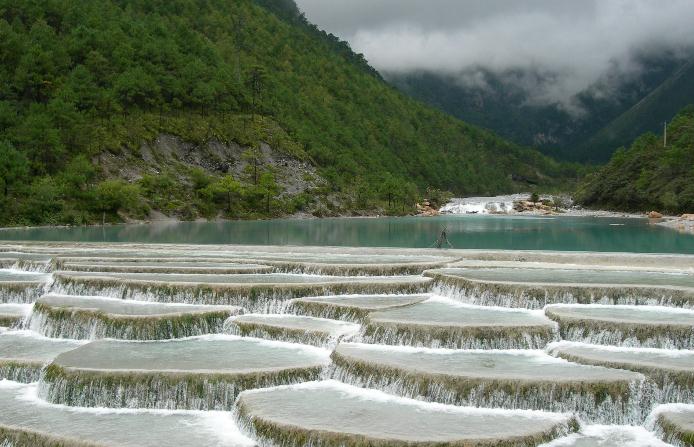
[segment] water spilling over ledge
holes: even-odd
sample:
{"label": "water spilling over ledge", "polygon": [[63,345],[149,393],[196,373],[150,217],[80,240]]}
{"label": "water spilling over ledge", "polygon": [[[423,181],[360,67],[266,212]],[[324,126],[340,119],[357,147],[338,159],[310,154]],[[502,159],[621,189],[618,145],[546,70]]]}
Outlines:
{"label": "water spilling over ledge", "polygon": [[434,271],[442,274],[454,276],[461,276],[476,280],[480,280],[534,283],[567,284],[607,284],[627,286],[632,285],[681,287],[694,287],[694,274],[681,272],[677,273],[671,272],[654,272],[638,270],[600,269],[559,268],[445,268]]}
{"label": "water spilling over ledge", "polygon": [[674,349],[694,349],[694,310],[690,310],[653,306],[634,306],[594,305],[553,305],[545,308],[545,315],[558,322],[562,339],[597,344],[639,347],[648,347]]}
{"label": "water spilling over ledge", "polygon": [[33,382],[39,379],[42,368],[60,354],[74,349],[81,346],[83,342],[72,340],[59,340],[47,338],[30,331],[8,331],[0,333],[0,378],[22,382]]}
{"label": "water spilling over ledge", "polygon": [[4,304],[0,303],[0,327],[16,327],[21,324],[31,310],[32,304],[18,304],[6,303]]}
{"label": "water spilling over ledge", "polygon": [[408,306],[428,300],[431,295],[342,295],[336,296],[309,297],[293,299],[288,303],[287,311],[318,317],[351,321],[360,323],[365,321],[370,312]]}
{"label": "water spilling over ledge", "polygon": [[357,324],[321,318],[283,314],[247,314],[230,318],[227,324],[227,330],[234,334],[245,336],[307,344],[324,347],[334,346],[341,338],[356,335],[361,327]]}
{"label": "water spilling over ledge", "polygon": [[230,410],[238,393],[247,389],[293,383],[316,379],[325,365],[329,363],[329,351],[303,345],[270,341],[226,335],[215,335],[168,341],[133,342],[110,340],[103,340],[92,342],[72,351],[61,354],[46,368],[41,379],[40,396],[53,403],[77,406],[214,410]]}
{"label": "water spilling over ledge", "polygon": [[206,262],[174,261],[165,259],[136,259],[123,261],[119,259],[97,260],[82,260],[78,259],[74,261],[66,261],[62,260],[57,263],[57,267],[66,271],[97,272],[138,273],[167,273],[190,274],[256,274],[273,272],[273,267],[263,265],[226,262]]}
{"label": "water spilling over ledge", "polygon": [[32,303],[42,294],[47,283],[51,279],[49,274],[33,272],[28,272],[12,269],[0,269],[0,303]]}
{"label": "water spilling over ledge", "polygon": [[332,355],[335,368],[333,377],[347,383],[369,388],[375,388],[403,396],[450,404],[492,408],[529,409],[578,413],[582,420],[598,423],[622,424],[643,422],[652,405],[647,402],[653,399],[653,390],[641,374],[622,370],[577,364],[549,356],[542,351],[528,350],[449,350],[346,343],[340,343]]}
{"label": "water spilling over ledge", "polygon": [[678,447],[690,447],[694,445],[694,405],[678,404],[666,404],[660,406],[655,409],[650,417],[650,423],[661,437],[666,441]]}
{"label": "water spilling over ledge", "polygon": [[251,254],[250,257],[212,258],[193,259],[189,258],[100,258],[60,257],[56,260],[56,268],[68,271],[139,273],[205,273],[228,274],[257,273],[298,273],[341,276],[353,276],[364,275],[381,276],[404,275],[418,275],[426,270],[444,267],[456,258],[445,258],[430,256],[389,256],[383,255],[336,257],[299,256],[293,255],[288,258],[279,256],[266,256]]}
{"label": "water spilling over ledge", "polygon": [[361,293],[420,293],[427,290],[431,280],[420,276],[358,277],[288,274],[230,275],[124,274],[59,272],[55,274],[56,280],[55,289],[63,294],[78,295],[95,295],[134,300],[194,304],[213,304],[238,305],[250,311],[268,312],[292,298],[317,295]]}
{"label": "water spilling over ledge", "polygon": [[475,260],[489,262],[540,263],[545,264],[561,264],[572,267],[579,266],[588,266],[598,270],[605,267],[614,269],[617,265],[626,268],[644,268],[654,272],[663,269],[690,272],[694,272],[694,256],[688,255],[668,253],[643,253],[609,252],[571,251],[514,250],[457,250],[454,252],[467,260]]}
{"label": "water spilling over ledge", "polygon": [[548,345],[547,351],[552,355],[583,364],[604,366],[640,372],[656,383],[658,388],[657,402],[671,402],[694,403],[694,351],[688,350],[655,349],[649,348],[630,348],[594,345],[565,341]]}
{"label": "water spilling over ledge", "polygon": [[557,338],[556,325],[540,312],[468,305],[442,298],[435,297],[423,302],[409,306],[374,312],[368,315],[363,332],[363,339],[370,343],[432,347],[471,349],[539,349]]}
{"label": "water spilling over ledge", "polygon": [[163,445],[207,447],[251,447],[256,444],[240,432],[231,413],[188,411],[87,409],[48,404],[37,397],[36,385],[25,385],[14,382],[0,381],[0,439],[5,440],[3,446],[60,447],[159,447]]}
{"label": "water spilling over ledge", "polygon": [[367,445],[418,446],[446,445],[457,446],[489,446],[530,447],[576,430],[576,423],[570,415],[553,413],[469,408],[427,403],[389,395],[378,391],[361,389],[334,381],[324,381],[245,392],[240,395],[237,406],[240,419],[261,442],[285,446],[362,446]]}
{"label": "water spilling over ledge", "polygon": [[101,297],[54,295],[46,295],[37,300],[27,322],[27,327],[48,337],[78,339],[90,339],[109,338],[129,340],[162,340],[223,332],[224,323],[226,319],[243,311],[239,306],[211,306],[144,302]]}
{"label": "water spilling over ledge", "polygon": [[[561,429],[540,440],[532,435],[547,432],[531,418],[508,424],[495,422],[498,415],[554,416],[542,411],[567,411],[586,423],[641,424],[649,411],[661,402],[693,402],[692,351],[581,344],[558,340],[563,337],[617,344],[674,346],[687,336],[668,326],[663,337],[639,338],[644,326],[677,325],[688,312],[674,307],[692,307],[687,296],[694,268],[694,256],[459,250],[368,249],[340,247],[260,247],[139,244],[24,243],[0,245],[0,266],[11,266],[9,283],[27,274],[38,284],[33,296],[10,298],[13,303],[0,305],[15,322],[21,310],[35,309],[21,326],[55,337],[80,337],[100,340],[49,339],[32,332],[0,330],[0,364],[11,365],[0,373],[18,380],[35,381],[33,402],[66,411],[152,414],[183,409],[237,410],[245,429],[263,445],[366,445],[395,445],[440,443],[455,445],[533,445],[548,441],[551,447],[664,447],[641,427],[585,425],[577,433],[573,417],[564,413]],[[601,303],[609,315],[590,315],[578,332],[565,333],[545,314],[544,306],[558,303]],[[46,433],[26,423],[8,430],[0,416],[0,444],[43,444]],[[254,418],[233,403],[241,390],[242,396],[274,392],[264,401],[261,418]],[[344,381],[302,398],[257,387],[311,388],[318,378]],[[75,421],[73,437],[65,445],[119,445],[107,436],[92,436]],[[217,430],[201,441],[181,439],[182,445],[236,445],[238,438],[217,442]],[[465,295],[457,285],[460,280],[472,283],[485,293]],[[140,427],[125,420],[108,428],[114,431]],[[71,408],[39,400],[37,395],[56,403],[88,406]],[[44,347],[60,342],[72,345],[61,350]],[[484,410],[450,405],[484,405]],[[244,305],[248,314],[230,315]],[[185,336],[224,331],[224,335]],[[619,307],[621,303],[642,305],[637,308]],[[432,286],[450,297],[432,294]],[[550,313],[569,306],[549,306]],[[234,426],[225,419],[217,428]],[[650,417],[647,427],[660,427]],[[473,411],[454,420],[459,411]],[[558,321],[567,327],[567,314]],[[502,426],[502,440],[495,439]]]}
{"label": "water spilling over ledge", "polygon": [[[394,249],[354,249],[346,247],[291,247],[197,246],[142,244],[37,244],[15,245],[0,247],[0,261],[7,252],[8,265],[12,265],[12,253],[21,250],[27,256],[45,256],[54,260],[58,268],[65,270],[122,271],[145,271],[146,263],[152,264],[149,271],[164,272],[175,272],[201,273],[200,268],[206,263],[219,274],[219,269],[230,268],[232,264],[259,264],[264,271],[268,266],[277,272],[304,273],[347,276],[356,275],[390,275],[421,274],[424,270],[442,267],[458,259],[458,255],[444,254],[433,250],[423,255],[420,250]],[[142,266],[121,265],[135,262]],[[169,265],[152,265],[164,262]],[[188,265],[195,262],[201,265]],[[106,266],[102,270],[99,265]]]}
{"label": "water spilling over ledge", "polygon": [[341,259],[341,263],[319,262],[308,262],[301,260],[292,261],[272,260],[261,258],[260,261],[272,266],[278,271],[292,273],[299,273],[348,276],[359,275],[386,276],[391,275],[418,275],[427,270],[445,267],[454,258],[434,261],[417,261],[415,256],[409,263],[407,259],[394,259],[387,257],[379,264],[379,256],[368,256],[365,262],[356,262],[360,259]]}
{"label": "water spilling over ledge", "polygon": [[682,272],[678,273],[603,270],[518,268],[449,268],[428,271],[423,274],[436,280],[433,292],[468,303],[483,305],[539,309],[549,304],[562,303],[568,304],[577,303],[660,305],[679,307],[694,307],[694,275]]}
{"label": "water spilling over ledge", "polygon": [[0,246],[0,269],[19,271],[27,272],[44,273],[50,272],[53,268],[52,261],[52,257],[48,255],[27,253],[7,251],[3,251]]}

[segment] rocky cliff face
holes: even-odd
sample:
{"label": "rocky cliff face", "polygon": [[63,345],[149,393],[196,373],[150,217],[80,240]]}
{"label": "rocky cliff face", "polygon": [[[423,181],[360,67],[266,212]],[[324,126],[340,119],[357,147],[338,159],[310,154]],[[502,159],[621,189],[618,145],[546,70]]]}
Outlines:
{"label": "rocky cliff face", "polygon": [[187,174],[193,168],[201,168],[209,174],[216,176],[231,174],[235,179],[252,184],[254,168],[260,171],[272,171],[284,195],[295,195],[323,185],[325,181],[310,162],[298,159],[275,149],[266,143],[262,143],[255,149],[232,142],[227,143],[212,139],[203,144],[195,144],[184,141],[177,136],[162,134],[152,142],[142,144],[137,150],[125,149],[119,154],[108,152],[102,153],[93,161],[101,167],[105,176],[111,178],[121,178],[131,182],[139,180],[146,174],[159,174],[163,172],[173,172],[181,183],[190,183]]}

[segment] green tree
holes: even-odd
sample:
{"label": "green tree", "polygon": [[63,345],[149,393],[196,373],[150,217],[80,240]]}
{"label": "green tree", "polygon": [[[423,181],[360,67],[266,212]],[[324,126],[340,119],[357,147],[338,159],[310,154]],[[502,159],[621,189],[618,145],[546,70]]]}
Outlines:
{"label": "green tree", "polygon": [[209,189],[214,196],[218,198],[223,197],[226,202],[228,214],[233,214],[233,204],[235,197],[236,199],[241,191],[241,184],[230,175],[226,175],[216,181],[208,186]]}
{"label": "green tree", "polygon": [[36,178],[31,184],[26,205],[25,214],[30,222],[36,224],[40,223],[55,224],[61,223],[60,214],[64,204],[64,198],[60,189],[55,180],[49,176]]}
{"label": "green tree", "polygon": [[7,198],[14,188],[24,182],[28,176],[29,172],[29,164],[24,154],[14,148],[12,144],[6,141],[0,141],[0,180],[3,193],[3,197]]}
{"label": "green tree", "polygon": [[74,158],[66,165],[65,170],[61,174],[61,178],[72,191],[85,191],[89,185],[96,177],[96,170],[93,164],[83,155],[79,155]]}
{"label": "green tree", "polygon": [[105,221],[106,214],[115,214],[122,210],[125,211],[133,210],[140,199],[140,190],[138,186],[134,184],[129,184],[122,180],[105,180],[97,185],[95,189],[95,197],[97,209],[103,213],[102,221]]}
{"label": "green tree", "polygon": [[160,88],[158,84],[146,70],[140,66],[128,69],[115,79],[114,88],[119,99],[124,105],[143,107],[151,107],[159,102]]}
{"label": "green tree", "polygon": [[387,202],[388,209],[392,208],[394,199],[399,193],[402,188],[402,182],[389,174],[381,183],[379,189],[382,196]]}
{"label": "green tree", "polygon": [[280,191],[280,187],[277,183],[274,174],[270,172],[265,172],[259,177],[258,185],[263,194],[265,198],[266,211],[269,215],[271,211],[270,207],[271,200],[277,196]]}
{"label": "green tree", "polygon": [[30,109],[28,113],[18,126],[14,128],[14,146],[26,153],[31,163],[31,173],[40,175],[57,172],[64,164],[65,154],[65,147],[59,131],[54,125],[50,117],[43,106],[35,106]]}
{"label": "green tree", "polygon": [[246,162],[245,170],[252,180],[253,185],[257,185],[258,183],[259,167],[261,163],[261,159],[262,155],[259,146],[254,146],[247,150],[242,153],[242,160]]}
{"label": "green tree", "polygon": [[254,117],[258,112],[262,99],[262,95],[266,78],[266,72],[264,67],[256,65],[257,66],[252,67],[250,73],[248,83],[252,99],[252,110]]}
{"label": "green tree", "polygon": [[190,170],[190,178],[192,182],[194,190],[198,191],[204,189],[213,182],[213,178],[203,169],[198,167],[196,167]]}

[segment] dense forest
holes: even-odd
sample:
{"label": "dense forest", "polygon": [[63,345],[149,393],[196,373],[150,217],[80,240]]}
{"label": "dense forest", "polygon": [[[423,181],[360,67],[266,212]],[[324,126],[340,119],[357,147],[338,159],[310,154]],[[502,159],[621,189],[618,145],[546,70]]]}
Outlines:
{"label": "dense forest", "polygon": [[629,149],[622,148],[617,150],[608,164],[586,178],[580,186],[576,196],[577,202],[591,207],[630,211],[643,211],[656,210],[668,213],[691,212],[694,208],[694,106],[687,106],[668,124],[666,144],[662,135],[647,133],[635,140]]}
{"label": "dense forest", "polygon": [[[575,175],[576,170],[414,101],[388,86],[370,66],[344,43],[307,22],[292,1],[248,0],[0,0],[0,225],[75,224],[146,217],[152,209],[182,218],[211,217],[262,217],[320,210],[325,214],[344,214],[360,209],[379,209],[385,212],[409,212],[419,196],[449,190],[458,194],[487,194],[556,187]],[[173,158],[155,169],[145,163],[142,149],[166,134],[195,147],[213,144],[236,145],[245,149],[238,159],[221,160],[217,171]],[[275,166],[258,163],[256,155],[264,143],[275,152],[315,167],[319,179],[299,193],[284,190]],[[134,165],[140,166],[137,176],[119,175]],[[241,174],[229,168],[241,162],[247,163]],[[104,168],[110,158],[119,170]]]}

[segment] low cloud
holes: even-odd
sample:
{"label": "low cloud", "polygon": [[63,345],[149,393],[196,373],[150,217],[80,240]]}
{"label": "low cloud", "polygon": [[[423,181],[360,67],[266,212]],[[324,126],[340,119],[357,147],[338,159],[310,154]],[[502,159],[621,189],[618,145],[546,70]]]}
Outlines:
{"label": "low cloud", "polygon": [[299,6],[314,23],[348,41],[355,51],[363,53],[372,65],[384,74],[423,71],[458,76],[462,82],[480,82],[479,72],[488,71],[503,76],[518,76],[515,82],[530,93],[532,101],[539,103],[559,103],[571,109],[574,95],[599,83],[596,95],[602,93],[622,77],[637,74],[641,69],[642,56],[666,51],[685,54],[694,44],[692,20],[694,16],[694,1],[689,0],[536,0],[351,0],[298,0]]}

